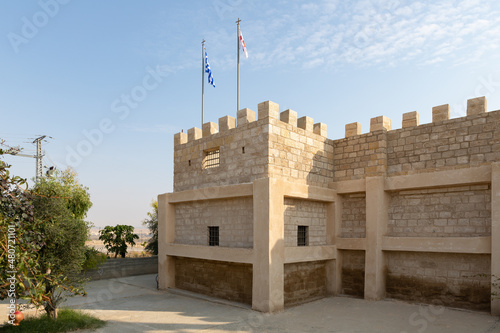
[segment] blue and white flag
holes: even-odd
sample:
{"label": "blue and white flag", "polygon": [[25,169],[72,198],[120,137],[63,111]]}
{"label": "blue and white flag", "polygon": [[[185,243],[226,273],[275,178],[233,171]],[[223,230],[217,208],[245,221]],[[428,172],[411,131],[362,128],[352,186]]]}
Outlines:
{"label": "blue and white flag", "polygon": [[210,83],[214,88],[215,86],[213,78],[212,71],[211,71],[208,59],[207,53],[205,50],[205,72],[208,73],[208,83]]}

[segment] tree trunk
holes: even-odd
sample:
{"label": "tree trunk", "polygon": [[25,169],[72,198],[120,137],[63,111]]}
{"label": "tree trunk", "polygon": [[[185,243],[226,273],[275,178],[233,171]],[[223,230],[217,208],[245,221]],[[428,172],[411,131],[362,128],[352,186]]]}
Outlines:
{"label": "tree trunk", "polygon": [[50,301],[45,302],[44,308],[49,318],[55,320],[57,319],[57,307],[56,302],[54,299],[53,290],[51,285],[47,284],[45,289],[46,293],[49,297]]}
{"label": "tree trunk", "polygon": [[58,312],[56,308],[54,308],[51,304],[47,302],[45,306],[45,310],[47,314],[47,316],[51,319],[56,320],[57,318],[57,312]]}

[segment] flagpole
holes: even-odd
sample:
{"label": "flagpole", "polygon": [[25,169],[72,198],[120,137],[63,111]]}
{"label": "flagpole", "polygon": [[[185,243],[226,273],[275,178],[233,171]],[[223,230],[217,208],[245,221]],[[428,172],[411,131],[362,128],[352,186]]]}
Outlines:
{"label": "flagpole", "polygon": [[205,61],[204,54],[205,50],[204,43],[205,45],[205,41],[203,38],[202,45],[202,106],[201,123],[201,127],[203,127],[204,119],[204,83],[205,65]]}
{"label": "flagpole", "polygon": [[239,27],[241,20],[238,18],[237,22],[236,20],[237,26],[237,111],[241,110],[240,109],[240,36]]}

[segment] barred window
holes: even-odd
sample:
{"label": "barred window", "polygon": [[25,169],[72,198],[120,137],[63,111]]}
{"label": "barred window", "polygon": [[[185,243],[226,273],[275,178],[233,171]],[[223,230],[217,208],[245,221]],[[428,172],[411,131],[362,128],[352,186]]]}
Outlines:
{"label": "barred window", "polygon": [[203,169],[214,168],[219,166],[220,164],[220,157],[219,159],[220,154],[220,150],[218,147],[217,149],[208,151],[205,151],[205,157],[203,161]]}
{"label": "barred window", "polygon": [[298,226],[297,239],[297,246],[308,246],[308,226]]}
{"label": "barred window", "polygon": [[219,227],[217,226],[209,226],[208,229],[209,246],[219,246]]}

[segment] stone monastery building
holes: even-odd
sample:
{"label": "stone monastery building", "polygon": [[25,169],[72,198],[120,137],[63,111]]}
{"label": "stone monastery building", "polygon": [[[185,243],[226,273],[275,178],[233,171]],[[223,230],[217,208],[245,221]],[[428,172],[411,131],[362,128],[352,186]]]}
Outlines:
{"label": "stone monastery building", "polygon": [[467,116],[451,120],[449,104],[432,108],[432,123],[420,125],[418,112],[404,113],[402,129],[392,130],[391,120],[383,116],[372,118],[369,133],[362,134],[359,122],[346,125],[345,139],[331,140],[326,137],[327,127],[306,116],[297,119],[297,113],[289,109],[280,113],[278,105],[269,101],[258,104],[258,114],[249,109],[238,110],[236,119],[230,116],[221,117],[217,123],[209,122],[174,136],[174,191],[159,196],[159,288],[177,288],[251,305],[253,309],[264,312],[277,312],[287,307],[332,295],[345,294],[372,300],[390,298],[486,311],[500,316],[500,300],[491,300],[492,280],[500,276],[500,111],[487,112],[485,97],[467,100]]}

